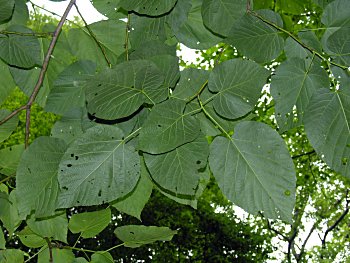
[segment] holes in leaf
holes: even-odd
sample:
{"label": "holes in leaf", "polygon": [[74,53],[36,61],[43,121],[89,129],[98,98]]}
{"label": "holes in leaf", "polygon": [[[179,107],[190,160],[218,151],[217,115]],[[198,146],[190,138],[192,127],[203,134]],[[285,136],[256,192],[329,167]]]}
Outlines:
{"label": "holes in leaf", "polygon": [[201,164],[201,161],[200,160],[197,160],[196,164],[199,164],[197,165]]}
{"label": "holes in leaf", "polygon": [[27,169],[29,173],[31,173],[31,169],[28,167]]}
{"label": "holes in leaf", "polygon": [[99,190],[98,195],[98,197],[101,197],[102,195],[102,190]]}
{"label": "holes in leaf", "polygon": [[67,191],[68,189],[68,187],[64,186],[63,185],[62,189]]}
{"label": "holes in leaf", "polygon": [[163,126],[159,124],[157,126],[160,128]]}
{"label": "holes in leaf", "polygon": [[74,156],[73,152],[70,156],[73,158]]}
{"label": "holes in leaf", "polygon": [[77,201],[78,205],[80,202],[78,199]]}
{"label": "holes in leaf", "polygon": [[78,160],[80,158],[77,156],[75,156],[75,160]]}
{"label": "holes in leaf", "polygon": [[347,165],[348,161],[348,158],[344,157],[343,159],[342,157],[342,163],[343,165]]}
{"label": "holes in leaf", "polygon": [[101,83],[96,86],[100,87],[102,86],[102,85]]}
{"label": "holes in leaf", "polygon": [[129,233],[134,235],[135,233],[133,231],[129,231],[131,232]]}
{"label": "holes in leaf", "polygon": [[67,167],[72,167],[72,164],[67,164]]}
{"label": "holes in leaf", "polygon": [[93,94],[96,96],[99,94],[97,93]]}

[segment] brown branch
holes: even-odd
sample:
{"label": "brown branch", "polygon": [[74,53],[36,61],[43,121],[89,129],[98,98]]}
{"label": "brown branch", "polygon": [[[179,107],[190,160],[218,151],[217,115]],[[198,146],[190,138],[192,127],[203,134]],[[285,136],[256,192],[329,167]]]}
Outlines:
{"label": "brown branch", "polygon": [[306,245],[312,234],[317,227],[317,226],[320,222],[320,220],[317,220],[313,225],[308,234],[306,238],[303,243],[301,248],[299,254],[295,255],[296,261],[299,262],[300,262],[303,257],[305,250]]}
{"label": "brown branch", "polygon": [[0,125],[4,124],[5,123],[11,119],[15,116],[20,112],[23,110],[25,110],[27,106],[25,105],[22,106],[15,110],[6,117],[0,121]]}
{"label": "brown branch", "polygon": [[72,7],[75,3],[76,0],[71,0],[68,5],[55,31],[54,32],[53,37],[50,44],[45,57],[44,60],[39,76],[38,80],[30,97],[26,105],[26,120],[25,143],[25,148],[27,148],[29,143],[30,129],[30,121],[31,107],[40,90],[41,87],[44,80],[45,75],[54,49],[60,33],[68,15]]}
{"label": "brown branch", "polygon": [[106,62],[110,68],[112,64],[111,63],[107,56],[106,52],[100,41],[98,40],[96,36],[90,28],[88,24],[81,13],[76,3],[74,3],[74,5],[85,26],[88,31],[90,35],[94,40],[98,46],[102,53]]}

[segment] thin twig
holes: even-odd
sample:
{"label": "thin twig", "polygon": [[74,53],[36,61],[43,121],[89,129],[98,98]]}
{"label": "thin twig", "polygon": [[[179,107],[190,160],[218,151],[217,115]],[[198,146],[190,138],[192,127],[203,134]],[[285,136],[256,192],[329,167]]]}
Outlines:
{"label": "thin twig", "polygon": [[293,156],[292,155],[292,159],[296,159],[304,156],[307,156],[315,154],[315,150],[312,150],[312,151],[297,155]]}
{"label": "thin twig", "polygon": [[110,61],[107,56],[106,52],[100,41],[98,40],[96,36],[91,29],[81,13],[76,3],[74,5],[85,26],[88,31],[90,35],[94,40],[98,46],[102,53],[106,62],[108,65],[108,67],[111,67],[112,65]]}
{"label": "thin twig", "polygon": [[27,36],[34,36],[40,38],[44,38],[53,36],[53,32],[35,32],[31,33],[19,32],[3,30],[1,32],[0,30],[0,34],[6,35],[10,35]]}
{"label": "thin twig", "polygon": [[12,112],[6,117],[0,121],[0,125],[4,124],[5,123],[11,119],[15,116],[20,112],[23,110],[25,110],[27,106],[25,105],[22,106]]}
{"label": "thin twig", "polygon": [[68,15],[70,11],[76,0],[71,0],[68,5],[55,31],[52,39],[46,54],[39,76],[38,80],[30,97],[26,105],[26,120],[25,143],[25,148],[27,148],[29,143],[30,127],[30,121],[31,107],[33,103],[39,92],[43,82],[54,48],[57,41],[60,33]]}
{"label": "thin twig", "polygon": [[306,238],[303,243],[299,253],[296,258],[297,262],[299,262],[302,258],[305,251],[305,248],[308,241],[314,231],[319,223],[320,223],[320,220],[317,220],[313,225],[308,234]]}

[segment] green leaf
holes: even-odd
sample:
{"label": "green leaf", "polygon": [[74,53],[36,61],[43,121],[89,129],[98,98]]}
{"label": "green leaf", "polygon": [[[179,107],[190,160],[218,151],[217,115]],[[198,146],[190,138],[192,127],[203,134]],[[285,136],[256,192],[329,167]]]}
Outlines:
{"label": "green leaf", "polygon": [[[4,48],[0,48],[0,58],[4,60],[8,64],[12,66],[23,68],[31,68],[37,65],[41,65],[41,49],[40,44],[37,38],[33,36],[24,36],[13,34],[8,35],[0,34],[0,46]],[[33,31],[23,26],[15,25],[7,28],[7,31],[17,32],[24,33],[33,33]]]}
{"label": "green leaf", "polygon": [[97,253],[92,254],[90,263],[112,263],[114,262],[113,258],[109,252],[95,252]]}
{"label": "green leaf", "polygon": [[19,238],[23,245],[24,245],[31,248],[38,248],[43,246],[48,243],[46,241],[43,237],[42,237],[36,234],[27,226],[23,229],[23,230],[18,233],[17,234]]}
{"label": "green leaf", "polygon": [[[53,262],[56,263],[69,263],[74,262],[75,258],[74,254],[73,254],[72,250],[68,249],[66,249],[52,248],[52,254]],[[38,263],[45,263],[50,262],[50,255],[48,247],[38,254]]]}
{"label": "green leaf", "polygon": [[141,221],[141,213],[144,207],[148,201],[151,195],[153,187],[153,184],[149,178],[147,172],[146,167],[142,161],[141,166],[141,176],[139,181],[135,189],[131,194],[131,195],[120,201],[112,202],[111,205],[115,208],[121,212],[128,214],[137,218]]}
{"label": "green leaf", "polygon": [[305,60],[298,58],[293,58],[283,63],[277,68],[276,72],[271,81],[271,93],[275,101],[275,109],[276,119],[279,126],[280,132],[283,132],[297,126],[301,125],[303,122],[303,116],[311,97],[315,92],[316,90],[330,86],[329,79],[327,72],[321,67],[319,63],[307,62]]}
{"label": "green leaf", "polygon": [[7,97],[9,96],[16,86],[16,85],[9,70],[9,68],[1,59],[0,62],[0,78],[2,81],[0,87],[0,105],[4,102]]}
{"label": "green leaf", "polygon": [[283,13],[293,14],[296,15],[301,15],[299,14],[305,12],[307,5],[308,2],[304,0],[297,0],[289,1],[281,0],[277,0],[276,6],[277,5],[282,11],[283,9]]}
{"label": "green leaf", "polygon": [[206,167],[209,150],[208,144],[204,136],[202,135],[195,140],[178,147],[171,151],[160,155],[155,155],[145,154],[144,156],[147,167],[153,179],[160,187],[169,191],[177,195],[181,195],[194,196],[198,186],[200,178],[200,171]]}
{"label": "green leaf", "polygon": [[174,32],[175,35],[179,41],[185,45],[190,48],[197,49],[207,49],[213,46],[221,41],[221,38],[213,34],[210,30],[205,27],[203,23],[201,11],[202,7],[202,0],[191,0],[192,7],[189,13],[188,18],[184,24],[180,28]]}
{"label": "green leaf", "polygon": [[173,32],[177,31],[186,21],[187,19],[192,6],[191,1],[185,0],[177,0],[177,2],[175,6],[171,11],[170,13],[165,16],[166,22],[169,25]]}
{"label": "green leaf", "polygon": [[57,79],[55,80],[53,89],[51,90],[46,103],[45,110],[57,114],[62,115],[68,110],[75,107],[81,107],[85,106],[85,95],[84,86],[88,78],[94,75],[96,71],[96,66],[94,62],[84,60],[82,61],[78,61],[74,63],[67,67],[64,71],[60,73]]}
{"label": "green leaf", "polygon": [[20,263],[24,262],[24,255],[23,251],[16,249],[6,249],[4,250],[0,250],[0,263],[12,263],[17,262],[15,263]]}
{"label": "green leaf", "polygon": [[139,147],[142,151],[154,154],[164,153],[184,144],[192,141],[198,137],[200,129],[198,120],[193,117],[189,114],[183,114],[186,103],[183,101],[172,99],[154,106],[147,120],[143,126],[139,136]]}
{"label": "green leaf", "polygon": [[29,18],[29,13],[28,8],[26,4],[26,1],[20,0],[15,0],[15,4],[11,19],[7,25],[21,25],[26,26]]}
{"label": "green leaf", "polygon": [[326,43],[328,49],[335,54],[335,58],[343,64],[349,66],[350,64],[350,27],[343,27],[331,34],[327,40]]}
{"label": "green leaf", "polygon": [[0,150],[0,173],[9,176],[13,175],[16,172],[19,161],[24,150],[24,145],[22,144],[20,145],[16,145],[6,148]]}
{"label": "green leaf", "polygon": [[120,5],[119,4],[120,0],[92,0],[91,2],[98,12],[111,19],[115,19],[118,18],[117,9],[118,9]]}
{"label": "green leaf", "polygon": [[0,7],[1,5],[0,14],[0,24],[4,23],[5,22],[11,18],[13,12],[15,1],[13,0],[0,0]]}
{"label": "green leaf", "polygon": [[[16,128],[18,123],[18,115],[15,116],[0,126],[0,142],[2,142],[8,138]],[[5,109],[0,109],[0,120],[2,120],[10,114],[11,112]]]}
{"label": "green leaf", "polygon": [[350,26],[350,18],[349,14],[350,6],[350,2],[347,0],[336,0],[327,5],[323,12],[321,20],[324,25],[325,25],[329,28],[334,27],[338,28],[339,27]]}
{"label": "green leaf", "polygon": [[73,141],[79,136],[83,134],[83,132],[89,128],[94,127],[95,123],[88,119],[87,112],[85,108],[75,108],[70,110],[58,121],[54,125],[51,131],[51,136],[62,139],[68,144],[69,144]]}
{"label": "green leaf", "polygon": [[130,15],[130,27],[134,29],[130,33],[130,42],[133,48],[137,49],[143,46],[145,42],[152,41],[159,41],[163,44],[167,39],[167,35],[165,27],[165,22],[166,20],[164,16],[155,18],[144,16]]}
{"label": "green leaf", "polygon": [[[276,58],[280,54],[283,49],[284,41],[281,35],[276,29],[260,20],[260,19],[249,14],[247,14],[237,20],[231,29],[227,40],[226,41],[234,46],[246,56],[254,60],[259,63],[263,63],[268,62]],[[277,21],[281,20],[278,14],[277,14],[270,11],[261,13],[262,16],[269,20],[272,18]]]}
{"label": "green leaf", "polygon": [[2,198],[0,198],[0,218],[3,223],[4,227],[6,228],[9,233],[11,237],[13,233],[21,223],[21,220],[19,216],[18,211],[16,196],[16,191],[18,190],[12,190],[9,196],[8,194],[2,193]]}
{"label": "green leaf", "polygon": [[120,6],[126,10],[131,11],[131,10],[136,12],[140,14],[143,14],[151,16],[158,16],[168,12],[174,7],[177,1],[178,0],[160,0],[162,1],[156,0],[120,0]]}
{"label": "green leaf", "polygon": [[92,212],[87,212],[78,214],[74,214],[69,221],[69,226],[68,224],[69,230],[73,233],[77,233],[81,232],[81,237],[86,238],[91,238],[97,235],[104,229],[107,227],[111,220],[111,212],[110,208]]}
{"label": "green leaf", "polygon": [[[66,149],[66,145],[63,140],[50,137],[38,137],[23,154],[17,171],[17,175],[16,179],[18,204],[19,212],[22,218],[28,215],[35,209],[35,217],[41,217],[50,216],[54,214],[56,208],[59,189],[57,178],[58,166],[61,159]],[[33,189],[37,189],[37,191],[33,191]]]}
{"label": "green leaf", "polygon": [[59,179],[60,187],[62,191],[59,196],[59,207],[65,208],[77,205],[97,205],[108,202],[124,196],[131,192],[135,187],[140,176],[140,158],[136,150],[131,146],[125,144],[123,132],[119,128],[105,125],[100,125],[89,129],[69,146],[61,161],[59,168]]}
{"label": "green leaf", "polygon": [[65,211],[64,211],[60,214],[56,215],[52,217],[40,219],[36,219],[32,216],[27,220],[27,224],[30,229],[36,234],[44,238],[46,237],[49,238],[67,243],[68,222]]}
{"label": "green leaf", "polygon": [[4,235],[3,229],[0,227],[1,232],[0,233],[0,249],[6,249],[6,241]]}
{"label": "green leaf", "polygon": [[203,0],[202,9],[203,23],[210,29],[214,32],[224,36],[227,36],[231,28],[235,21],[246,13],[247,5],[247,0],[238,0],[234,1],[228,0],[219,0],[221,1],[213,0]]}
{"label": "green leaf", "polygon": [[120,239],[124,242],[124,246],[134,248],[139,247],[143,245],[152,243],[158,241],[170,241],[177,232],[166,227],[147,226],[139,225],[129,225],[127,226],[117,227],[114,233]]}
{"label": "green leaf", "polygon": [[350,178],[350,94],[348,87],[332,92],[327,89],[320,89],[311,99],[304,118],[305,128],[308,139],[318,154],[331,168],[345,176]]}
{"label": "green leaf", "polygon": [[[245,122],[240,123],[236,126],[234,135],[230,139],[222,137],[216,137],[210,146],[210,151],[209,162],[211,170],[217,181],[220,188],[227,198],[250,213],[255,214],[259,211],[262,211],[266,217],[275,219],[280,218],[288,222],[292,221],[292,212],[295,201],[295,196],[296,180],[294,166],[291,157],[283,140],[278,133],[265,124],[256,122]],[[291,194],[286,195],[286,191]]]}
{"label": "green leaf", "polygon": [[[88,262],[85,258],[81,257],[77,258],[75,258],[72,263],[88,263]],[[91,263],[91,261],[89,262]]]}
{"label": "green leaf", "polygon": [[261,93],[263,87],[269,74],[267,70],[254,62],[246,60],[234,59],[223,62],[216,67],[215,67],[210,76],[208,86],[211,91],[217,93],[213,96],[214,98],[213,105],[216,112],[223,117],[230,119],[236,119],[250,112],[254,107]]}
{"label": "green leaf", "polygon": [[163,75],[152,62],[143,60],[135,60],[119,64],[114,68],[104,71],[97,75],[88,82],[86,86],[86,97],[88,104],[87,109],[93,116],[104,119],[111,120],[126,117],[137,111],[144,103],[150,103],[154,104],[165,99],[168,91],[163,87],[164,79]]}
{"label": "green leaf", "polygon": [[[39,77],[41,69],[37,67],[33,69],[27,70],[14,67],[10,67],[10,71],[14,80],[16,84],[28,97],[32,94]],[[41,107],[45,107],[46,101],[50,91],[50,85],[48,79],[48,74],[44,79],[43,84],[35,100]]]}
{"label": "green leaf", "polygon": [[[125,37],[125,30],[126,26],[125,22],[119,19],[109,19],[90,24],[89,27],[100,44],[110,62],[114,64],[117,60],[117,57],[124,52]],[[99,66],[108,66],[107,62],[101,49],[97,44],[86,28],[73,28],[68,31],[68,40],[72,53],[80,60],[90,60],[94,62]]]}
{"label": "green leaf", "polygon": [[179,61],[178,57],[174,56],[166,55],[160,55],[158,56],[154,56],[149,59],[149,60],[153,62],[163,74],[165,78],[164,81],[164,86],[168,88],[169,87],[174,87],[179,79],[180,75],[179,66]]}

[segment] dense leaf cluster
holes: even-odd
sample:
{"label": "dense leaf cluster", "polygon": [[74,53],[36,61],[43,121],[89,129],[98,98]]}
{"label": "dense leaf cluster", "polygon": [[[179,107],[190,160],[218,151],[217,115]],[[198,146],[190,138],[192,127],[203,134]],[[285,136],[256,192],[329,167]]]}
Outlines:
{"label": "dense leaf cluster", "polygon": [[[0,215],[6,229],[12,234],[24,220],[27,226],[18,234],[23,244],[29,247],[44,247],[39,256],[39,263],[57,257],[68,262],[73,260],[72,248],[60,249],[62,245],[53,245],[52,240],[67,243],[66,230],[81,234],[82,238],[93,237],[107,226],[111,218],[110,206],[138,218],[154,187],[177,202],[195,207],[212,174],[223,193],[228,199],[252,214],[262,213],[265,217],[292,222],[292,213],[295,203],[296,181],[295,168],[289,151],[281,134],[303,125],[309,142],[317,154],[330,168],[346,177],[350,176],[350,138],[349,48],[350,2],[346,0],[293,2],[277,1],[279,8],[298,15],[311,6],[322,10],[321,21],[324,32],[304,31],[276,11],[269,1],[223,0],[140,0],[92,1],[97,9],[109,19],[89,25],[73,27],[56,37],[62,26],[45,25],[40,33],[26,27],[26,6],[24,0],[0,1],[0,75],[3,83],[0,87],[0,102],[4,101],[16,85],[31,98],[21,110],[26,110],[26,146],[29,140],[31,107],[34,100],[46,111],[62,116],[52,127],[50,136],[38,137],[24,152],[21,144],[1,150],[4,155],[12,154],[11,163],[1,167],[1,173],[10,178],[16,175],[16,189],[9,192],[5,187],[1,194],[9,213]],[[224,49],[233,47],[243,56],[225,61],[218,59],[212,70],[187,68],[181,71],[176,51],[179,43],[195,49],[207,49],[224,42]],[[115,233],[125,247],[135,247],[159,240],[168,241],[177,232],[168,228],[132,226],[117,227]],[[264,88],[273,96],[277,128],[254,118],[257,112],[256,106],[262,96]],[[11,116],[9,110],[0,110],[0,141],[6,140],[17,127],[18,115]],[[97,211],[73,215],[68,222],[65,210],[76,206],[98,206]],[[20,262],[23,255],[18,250],[5,250],[0,252],[0,259],[12,257]],[[107,251],[92,254],[91,262],[101,262],[102,258],[112,258]],[[68,3],[67,12],[76,1],[72,0]],[[277,62],[277,70],[268,66]]]}

